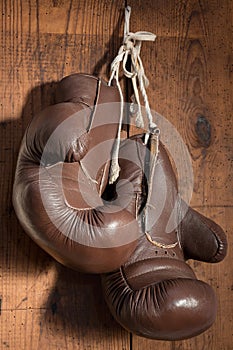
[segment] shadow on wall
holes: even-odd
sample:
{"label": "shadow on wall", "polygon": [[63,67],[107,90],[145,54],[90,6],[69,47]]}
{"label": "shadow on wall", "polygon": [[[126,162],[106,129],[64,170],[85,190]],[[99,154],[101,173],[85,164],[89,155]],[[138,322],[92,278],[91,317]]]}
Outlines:
{"label": "shadow on wall", "polygon": [[93,75],[98,76],[100,75],[102,70],[105,65],[106,67],[106,72],[105,72],[107,76],[110,76],[111,63],[117,54],[119,48],[122,43],[123,37],[119,37],[119,33],[122,33],[122,25],[124,21],[124,8],[120,14],[119,13],[119,18],[116,26],[114,29],[109,41],[105,44],[106,50],[104,54],[94,66],[92,73]]}
{"label": "shadow on wall", "polygon": [[[41,314],[40,326],[41,330],[40,335],[41,339],[48,329],[55,335],[58,329],[74,336],[81,331],[95,329],[97,333],[101,331],[106,333],[108,329],[116,330],[119,326],[117,325],[108,311],[102,296],[99,276],[95,275],[86,275],[66,268],[56,262],[30,239],[25,233],[21,227],[16,217],[12,203],[12,190],[17,159],[20,143],[27,126],[33,116],[42,109],[49,105],[53,104],[56,82],[51,82],[34,88],[29,94],[20,118],[16,120],[9,120],[0,124],[1,156],[0,166],[2,171],[1,186],[1,221],[2,225],[1,236],[1,245],[0,262],[4,271],[10,270],[11,275],[17,271],[16,279],[23,275],[32,278],[42,274],[46,274],[50,268],[54,265],[57,271],[57,279],[55,284],[49,294],[45,305],[41,305],[43,310],[45,306],[45,312]],[[7,152],[6,147],[10,148],[11,156],[7,158]],[[4,305],[4,294],[3,297],[2,295]]]}
{"label": "shadow on wall", "polygon": [[1,235],[1,249],[0,258],[3,269],[15,268],[21,272],[30,273],[28,270],[28,264],[34,264],[36,268],[42,268],[49,261],[44,257],[46,256],[32,241],[23,231],[16,217],[12,203],[12,193],[14,177],[20,144],[24,133],[33,115],[53,102],[54,90],[57,83],[53,82],[35,87],[28,95],[24,106],[22,110],[21,117],[17,119],[8,119],[0,124],[0,153],[1,157],[0,161],[1,173],[1,222],[2,226]]}
{"label": "shadow on wall", "polygon": [[114,333],[119,333],[120,326],[115,321],[108,310],[102,295],[100,279],[98,275],[87,275],[79,273],[75,271],[69,270],[59,264],[57,267],[58,273],[58,277],[55,285],[48,298],[46,310],[44,314],[41,318],[41,335],[39,340],[39,344],[43,344],[43,334],[49,331],[55,336],[59,332],[63,332],[66,336],[78,340],[82,337],[93,340],[104,335],[104,339],[114,337]]}

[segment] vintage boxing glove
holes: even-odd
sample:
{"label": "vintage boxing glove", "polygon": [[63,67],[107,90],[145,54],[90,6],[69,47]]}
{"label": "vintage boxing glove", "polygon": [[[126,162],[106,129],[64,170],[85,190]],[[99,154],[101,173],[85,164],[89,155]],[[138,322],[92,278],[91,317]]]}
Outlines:
{"label": "vintage boxing glove", "polygon": [[[148,160],[151,156],[149,150],[143,144],[143,136],[137,136],[123,142],[120,151],[120,160],[121,172],[118,193],[125,193],[115,201],[120,205],[129,195],[127,191],[127,181],[130,175],[132,181],[137,189],[136,196],[131,196],[131,202],[128,208],[132,214],[137,216],[141,229],[141,235],[136,249],[126,263],[118,270],[102,275],[102,285],[105,298],[112,314],[123,327],[137,335],[154,339],[169,340],[178,340],[195,336],[209,328],[214,321],[216,314],[216,298],[212,287],[196,278],[195,274],[185,260],[192,259],[213,263],[221,261],[226,255],[227,244],[225,235],[221,228],[212,221],[201,215],[186,205],[178,196],[176,178],[165,147],[160,142],[158,157],[155,166],[150,188],[150,180],[147,174]],[[140,170],[143,179],[142,183],[138,184]],[[149,200],[149,191],[151,191],[151,199]],[[145,227],[145,220],[147,224],[147,231]],[[127,163],[130,157],[131,163]]]}
{"label": "vintage boxing glove", "polygon": [[13,191],[13,204],[19,220],[23,228],[34,241],[58,261],[65,265],[84,272],[97,273],[109,271],[118,268],[129,256],[135,248],[139,231],[137,222],[133,214],[127,210],[103,199],[102,196],[108,183],[108,177],[112,151],[119,127],[119,94],[116,88],[108,85],[103,81],[93,76],[82,74],[74,74],[63,79],[58,85],[56,96],[56,104],[48,107],[34,117],[27,129],[23,139],[18,158]]}

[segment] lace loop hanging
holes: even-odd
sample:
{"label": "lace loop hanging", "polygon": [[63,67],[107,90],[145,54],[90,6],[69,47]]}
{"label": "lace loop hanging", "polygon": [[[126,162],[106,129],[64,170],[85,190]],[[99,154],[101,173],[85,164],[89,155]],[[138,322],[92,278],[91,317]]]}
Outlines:
{"label": "lace loop hanging", "polygon": [[[144,126],[143,118],[141,108],[139,93],[138,89],[139,89],[143,98],[147,119],[148,117],[148,131],[145,138],[145,143],[147,143],[150,133],[159,135],[159,130],[157,124],[154,123],[150,108],[146,90],[149,84],[149,82],[146,76],[140,54],[141,46],[143,41],[155,41],[156,35],[150,32],[140,31],[133,33],[129,31],[129,26],[131,11],[131,7],[127,6],[125,9],[125,15],[124,34],[123,43],[119,49],[118,54],[113,61],[111,65],[111,73],[108,85],[110,86],[114,78],[119,91],[121,104],[119,126],[116,140],[113,149],[109,183],[115,182],[119,175],[120,169],[118,162],[118,158],[120,143],[120,136],[123,119],[123,105],[124,101],[119,79],[119,73],[120,65],[122,62],[123,73],[127,78],[131,79],[137,108],[136,126],[143,128]],[[131,58],[131,72],[126,68],[129,55]]]}

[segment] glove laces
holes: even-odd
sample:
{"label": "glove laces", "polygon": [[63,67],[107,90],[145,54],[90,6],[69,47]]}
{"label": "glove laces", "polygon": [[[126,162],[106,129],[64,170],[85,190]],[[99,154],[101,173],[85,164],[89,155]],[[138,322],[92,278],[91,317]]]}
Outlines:
{"label": "glove laces", "polygon": [[[146,91],[149,84],[147,77],[146,77],[142,61],[140,57],[140,53],[142,41],[155,41],[156,35],[150,32],[140,31],[133,33],[129,31],[129,26],[131,11],[131,7],[127,6],[125,9],[125,15],[124,34],[123,43],[120,47],[117,55],[111,65],[111,73],[108,85],[110,86],[114,78],[119,92],[121,105],[120,110],[120,117],[117,137],[113,148],[109,182],[111,184],[117,180],[120,170],[118,159],[120,143],[121,130],[123,119],[123,106],[124,100],[123,95],[119,81],[119,69],[122,62],[122,65],[124,76],[131,79],[137,108],[136,121],[136,126],[142,128],[144,127],[144,123],[141,108],[138,87],[143,98],[147,119],[148,117],[148,130],[145,137],[145,143],[148,142],[150,132],[159,134],[159,130],[157,124],[154,123]],[[129,56],[131,57],[131,72],[126,67],[126,66]]]}

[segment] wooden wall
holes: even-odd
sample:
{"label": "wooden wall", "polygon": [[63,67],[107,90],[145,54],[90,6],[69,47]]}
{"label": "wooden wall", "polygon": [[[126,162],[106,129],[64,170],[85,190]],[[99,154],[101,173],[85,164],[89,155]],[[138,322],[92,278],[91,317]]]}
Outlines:
{"label": "wooden wall", "polygon": [[233,286],[232,273],[233,245],[232,230],[232,187],[230,168],[232,157],[232,30],[233,1],[226,0],[131,0],[132,11],[131,31],[147,30],[157,34],[156,42],[143,45],[142,56],[150,83],[148,91],[151,107],[173,123],[182,136],[191,154],[195,179],[192,204],[195,208],[217,221],[227,232],[229,243],[228,257],[218,265],[191,262],[198,277],[211,284],[216,292],[219,303],[217,320],[211,329],[199,336],[185,341],[167,342],[146,340],[127,333],[112,319],[103,300],[98,276],[85,275],[66,269],[54,261],[30,240],[19,225],[11,204],[12,186],[19,144],[26,127],[33,114],[50,103],[53,93],[53,82],[71,73],[78,72],[95,73],[107,77],[109,64],[116,54],[122,38],[124,1],[97,0],[1,0],[0,70],[1,78],[0,170],[1,212],[0,251],[1,281],[0,285],[1,311],[0,349],[31,350],[52,350],[56,349],[95,350],[158,350],[228,350],[233,349],[232,294]]}

